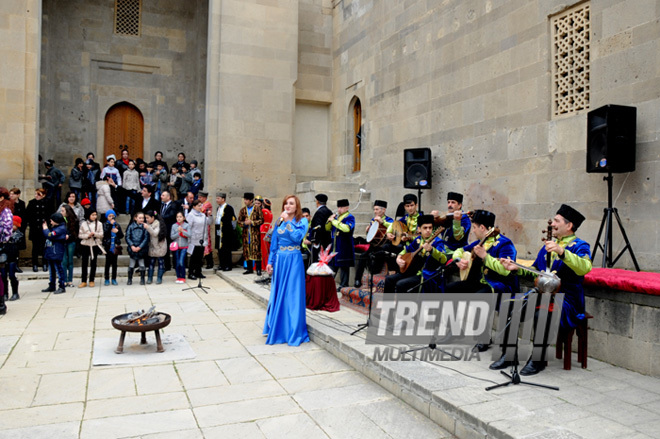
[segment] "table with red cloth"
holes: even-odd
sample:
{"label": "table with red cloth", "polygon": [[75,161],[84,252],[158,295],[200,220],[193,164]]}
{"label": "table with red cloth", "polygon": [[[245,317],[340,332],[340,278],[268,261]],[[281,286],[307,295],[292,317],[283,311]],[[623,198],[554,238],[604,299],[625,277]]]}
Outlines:
{"label": "table with red cloth", "polygon": [[306,275],[306,308],[312,310],[321,310],[331,312],[339,311],[340,305],[337,296],[337,291],[334,278],[331,276],[314,276]]}

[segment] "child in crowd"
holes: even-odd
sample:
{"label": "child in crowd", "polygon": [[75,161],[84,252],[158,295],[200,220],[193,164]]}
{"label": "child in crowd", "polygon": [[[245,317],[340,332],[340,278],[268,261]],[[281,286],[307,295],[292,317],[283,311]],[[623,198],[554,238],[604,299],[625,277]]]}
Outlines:
{"label": "child in crowd", "polygon": [[129,160],[128,165],[128,169],[124,171],[123,180],[123,187],[125,191],[126,197],[126,213],[131,213],[133,209],[138,192],[141,190],[140,181],[140,176],[135,168],[136,165],[134,160]]}
{"label": "child in crowd", "polygon": [[188,247],[188,240],[190,236],[188,223],[185,220],[184,212],[179,211],[176,215],[176,223],[171,226],[170,237],[173,244],[176,243],[175,258],[176,263],[175,268],[177,278],[176,283],[180,284],[185,283],[185,259]]}
{"label": "child in crowd", "polygon": [[168,189],[171,195],[171,199],[174,201],[178,200],[178,190],[181,184],[181,177],[179,173],[179,168],[174,164],[171,169],[171,173],[170,173],[168,185]]}
{"label": "child in crowd", "polygon": [[146,171],[140,173],[140,183],[142,189],[144,186],[151,185],[153,180],[153,165],[154,164],[150,163],[146,165]]}
{"label": "child in crowd", "polygon": [[147,211],[145,214],[146,223],[143,225],[149,234],[149,245],[148,256],[150,257],[148,273],[147,284],[151,284],[153,280],[154,267],[157,261],[158,265],[157,278],[156,284],[161,284],[164,271],[164,257],[167,252],[168,246],[166,237],[168,232],[165,224],[162,218],[158,217],[156,211]]}
{"label": "child in crowd", "polygon": [[[8,242],[5,246],[5,250],[7,255],[7,261],[6,268],[3,269],[3,277],[5,281],[5,285],[7,285],[6,281],[8,276],[11,285],[12,295],[8,300],[13,301],[20,299],[18,292],[19,282],[16,276],[18,265],[19,250],[25,247],[25,237],[21,230],[22,220],[19,216],[13,215],[13,223],[12,234]],[[4,294],[7,295],[6,289]]]}
{"label": "child in crowd", "polygon": [[122,253],[121,244],[121,240],[124,236],[120,226],[116,220],[116,214],[114,210],[108,210],[105,215],[106,217],[106,221],[103,227],[104,232],[103,239],[103,245],[106,251],[106,258],[104,276],[104,285],[106,286],[110,285],[110,269],[112,269],[112,285],[118,285],[116,280],[117,272],[117,257]]}
{"label": "child in crowd", "polygon": [[136,264],[139,266],[138,270],[140,273],[140,285],[145,285],[145,271],[146,271],[144,258],[147,256],[148,248],[149,235],[144,226],[144,213],[138,212],[133,215],[133,222],[127,227],[126,238],[130,259],[128,273],[128,278],[127,285],[132,285],[132,279]]}
{"label": "child in crowd", "polygon": [[[83,288],[88,286],[95,287],[95,278],[97,266],[98,253],[105,252],[101,246],[104,235],[104,226],[98,219],[98,215],[95,209],[90,209],[85,211],[85,220],[81,222],[79,232],[80,244],[80,248],[82,256],[82,271],[81,282],[78,287]],[[91,265],[89,276],[89,284],[87,284],[88,276],[88,265]]]}
{"label": "child in crowd", "polygon": [[[41,291],[44,292],[53,292],[57,294],[65,293],[65,276],[64,269],[62,265],[65,249],[65,244],[67,232],[64,218],[61,213],[57,212],[50,216],[50,229],[45,220],[42,225],[42,232],[46,239],[44,257],[49,267],[49,286]],[[55,289],[56,280],[60,288]]]}
{"label": "child in crowd", "polygon": [[107,164],[101,172],[100,179],[105,180],[107,176],[110,176],[116,185],[121,186],[122,184],[122,180],[121,175],[119,171],[115,166],[116,158],[114,154],[107,157]]}
{"label": "child in crowd", "polygon": [[158,201],[160,198],[161,190],[165,190],[168,180],[169,180],[167,170],[164,166],[164,162],[160,161],[156,163],[156,169],[153,174],[153,181],[155,184],[155,192],[154,196]]}
{"label": "child in crowd", "polygon": [[193,182],[189,190],[191,192],[195,195],[196,199],[200,190],[201,191],[202,190],[204,186],[203,181],[201,177],[201,173],[196,173],[194,174],[193,175]]}

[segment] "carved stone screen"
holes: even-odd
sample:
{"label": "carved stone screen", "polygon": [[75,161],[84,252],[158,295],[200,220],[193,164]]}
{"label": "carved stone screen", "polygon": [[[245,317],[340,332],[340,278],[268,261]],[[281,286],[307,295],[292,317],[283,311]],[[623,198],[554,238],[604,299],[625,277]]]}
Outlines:
{"label": "carved stone screen", "polygon": [[551,17],[552,46],[553,102],[553,116],[558,116],[572,114],[589,108],[590,86],[590,6],[588,2],[580,4],[557,15]]}
{"label": "carved stone screen", "polygon": [[139,36],[140,34],[140,22],[141,0],[115,0],[115,34]]}

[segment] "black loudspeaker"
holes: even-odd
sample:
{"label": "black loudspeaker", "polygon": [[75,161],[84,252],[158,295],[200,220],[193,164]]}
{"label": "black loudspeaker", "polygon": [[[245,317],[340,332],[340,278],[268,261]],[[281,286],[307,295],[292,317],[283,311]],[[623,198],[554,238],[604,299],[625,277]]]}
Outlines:
{"label": "black loudspeaker", "polygon": [[408,149],[404,150],[404,188],[417,189],[432,189],[432,158],[430,148],[416,148],[414,149]]}
{"label": "black loudspeaker", "polygon": [[636,108],[632,107],[616,105],[606,105],[588,113],[587,142],[587,152],[586,169],[587,173],[623,173],[635,171],[636,153]]}

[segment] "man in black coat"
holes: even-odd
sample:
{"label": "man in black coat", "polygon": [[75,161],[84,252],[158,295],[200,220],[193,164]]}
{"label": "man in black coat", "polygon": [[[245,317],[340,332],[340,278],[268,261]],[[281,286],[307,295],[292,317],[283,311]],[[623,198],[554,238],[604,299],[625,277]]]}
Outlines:
{"label": "man in black coat", "polygon": [[177,203],[171,200],[171,195],[169,191],[166,190],[161,193],[161,204],[159,213],[166,226],[167,233],[166,237],[168,245],[167,253],[164,260],[164,267],[165,271],[171,270],[172,262],[170,255],[169,246],[172,240],[171,241],[170,235],[172,226],[176,223],[176,214],[180,209]]}
{"label": "man in black coat", "polygon": [[312,219],[309,235],[309,239],[312,243],[312,262],[318,262],[319,254],[321,248],[325,248],[332,243],[330,232],[325,230],[325,225],[332,212],[326,205],[328,198],[326,194],[317,194],[315,198],[317,207]]}
{"label": "man in black coat", "polygon": [[43,272],[47,271],[47,265],[44,256],[45,237],[42,230],[43,223],[49,219],[53,211],[50,201],[46,199],[47,190],[40,188],[36,190],[34,199],[30,200],[27,206],[26,211],[27,222],[30,227],[29,239],[32,243],[32,263],[34,272],[38,272],[39,262],[39,257],[42,257],[43,264]]}
{"label": "man in black coat", "polygon": [[222,192],[216,192],[216,202],[218,206],[215,221],[215,247],[218,251],[218,255],[219,261],[218,270],[227,271],[232,271],[232,251],[236,244],[236,236],[234,230],[234,225],[236,220],[236,216],[233,207],[226,203],[226,193]]}
{"label": "man in black coat", "polygon": [[148,185],[143,187],[138,198],[135,203],[133,211],[131,214],[133,216],[138,212],[142,212],[153,211],[160,212],[160,201],[156,200],[153,196],[154,189],[152,185]]}

